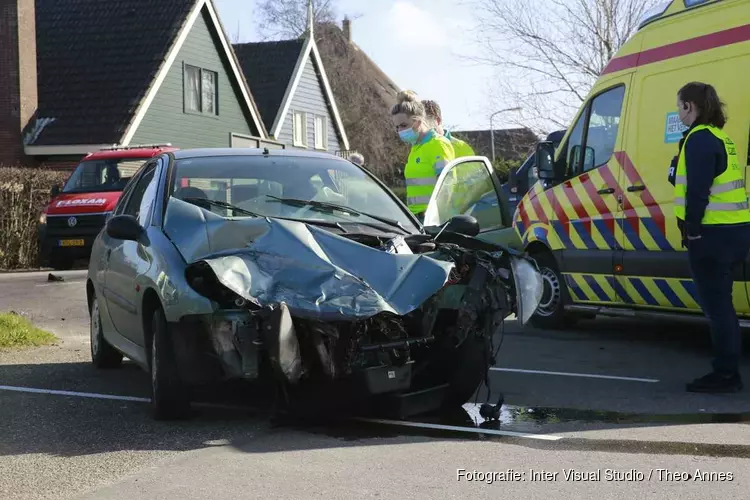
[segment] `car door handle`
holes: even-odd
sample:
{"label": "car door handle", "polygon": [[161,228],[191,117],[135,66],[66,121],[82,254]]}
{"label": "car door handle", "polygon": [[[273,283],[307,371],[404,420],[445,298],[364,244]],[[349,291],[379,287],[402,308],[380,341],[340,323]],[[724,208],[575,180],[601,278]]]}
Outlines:
{"label": "car door handle", "polygon": [[597,191],[598,194],[611,194],[615,193],[615,189],[610,187],[608,188],[604,188]]}
{"label": "car door handle", "polygon": [[645,190],[645,185],[641,185],[639,186],[629,186],[627,189],[628,192],[633,192]]}

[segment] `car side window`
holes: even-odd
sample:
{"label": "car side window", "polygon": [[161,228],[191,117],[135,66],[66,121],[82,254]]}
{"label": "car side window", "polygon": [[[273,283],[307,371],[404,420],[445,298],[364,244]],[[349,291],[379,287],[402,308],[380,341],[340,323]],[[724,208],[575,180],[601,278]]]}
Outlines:
{"label": "car side window", "polygon": [[442,225],[456,215],[463,214],[470,215],[476,218],[482,231],[503,227],[503,222],[499,199],[493,182],[492,175],[483,161],[466,161],[455,166],[447,173],[442,184],[437,189],[434,206],[429,206],[425,216],[425,225],[432,226]]}
{"label": "car side window", "polygon": [[123,214],[126,206],[128,202],[129,197],[132,192],[134,187],[138,183],[139,176],[134,175],[134,176],[126,185],[117,203],[113,212],[113,215],[119,215]]}
{"label": "car side window", "polygon": [[616,143],[625,93],[625,86],[621,85],[604,92],[595,97],[580,116],[570,136],[566,149],[566,178],[572,178],[608,163],[613,154]]}
{"label": "car side window", "polygon": [[124,214],[131,215],[137,218],[142,226],[145,226],[156,194],[156,183],[154,178],[156,170],[156,163],[151,163],[146,168],[143,174],[138,180],[133,189],[132,194],[123,212]]}

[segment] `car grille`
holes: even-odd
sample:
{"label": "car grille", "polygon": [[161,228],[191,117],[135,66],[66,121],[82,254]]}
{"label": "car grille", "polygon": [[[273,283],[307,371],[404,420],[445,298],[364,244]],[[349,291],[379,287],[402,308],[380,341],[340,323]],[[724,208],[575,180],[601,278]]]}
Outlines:
{"label": "car grille", "polygon": [[[105,224],[107,216],[106,214],[100,214],[96,215],[79,215],[57,216],[47,216],[47,232],[49,236],[62,235],[70,236],[70,235],[93,236],[98,234]],[[76,217],[76,224],[72,227],[69,226],[68,221],[71,217]]]}

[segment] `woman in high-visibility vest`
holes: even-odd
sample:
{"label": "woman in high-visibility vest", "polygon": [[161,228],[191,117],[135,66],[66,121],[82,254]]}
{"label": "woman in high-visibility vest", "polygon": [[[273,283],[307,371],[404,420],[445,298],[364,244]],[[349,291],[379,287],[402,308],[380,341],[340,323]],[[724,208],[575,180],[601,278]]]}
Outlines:
{"label": "woman in high-visibility vest", "polygon": [[744,159],[740,162],[735,144],[723,130],[726,120],[722,103],[713,86],[698,82],[691,82],[678,91],[677,107],[680,119],[687,128],[674,165],[670,170],[670,179],[674,185],[674,211],[688,251],[688,258],[700,305],[710,322],[715,356],[712,372],[686,385],[689,392],[734,392],[742,389],[739,365],[741,354],[741,331],[733,304],[734,268],[741,267],[750,249],[750,211],[744,180]]}
{"label": "woman in high-visibility vest", "polygon": [[436,132],[427,118],[424,106],[415,93],[407,90],[399,93],[397,103],[391,109],[392,121],[401,140],[412,146],[404,171],[406,190],[407,205],[411,212],[418,216],[422,215],[426,209],[439,175],[445,165],[456,157],[450,141]]}

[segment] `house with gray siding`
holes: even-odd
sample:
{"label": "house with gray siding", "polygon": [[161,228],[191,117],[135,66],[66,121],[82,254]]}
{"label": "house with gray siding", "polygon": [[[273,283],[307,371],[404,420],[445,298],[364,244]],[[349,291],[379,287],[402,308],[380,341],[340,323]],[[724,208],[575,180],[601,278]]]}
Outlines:
{"label": "house with gray siding", "polygon": [[258,106],[261,117],[270,139],[278,141],[292,148],[324,151],[335,154],[348,151],[350,146],[312,31],[311,26],[300,39],[269,42],[241,43],[233,46],[246,80]]}
{"label": "house with gray siding", "polygon": [[[11,60],[21,83],[10,87],[11,95],[7,103],[0,99],[0,138],[17,145],[7,149],[0,162],[73,166],[85,154],[105,147],[168,142],[182,149],[200,147],[284,147],[282,143],[271,139],[211,0],[162,0],[150,3],[139,0],[121,0],[100,2],[92,9],[90,0],[10,0],[13,34],[0,33],[0,60]],[[19,103],[23,105],[19,121]]]}

